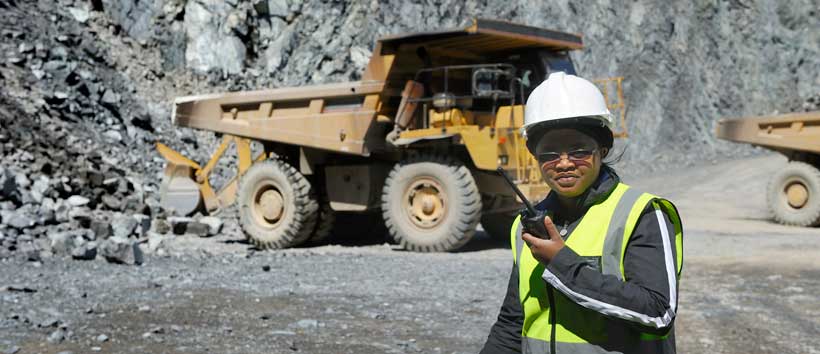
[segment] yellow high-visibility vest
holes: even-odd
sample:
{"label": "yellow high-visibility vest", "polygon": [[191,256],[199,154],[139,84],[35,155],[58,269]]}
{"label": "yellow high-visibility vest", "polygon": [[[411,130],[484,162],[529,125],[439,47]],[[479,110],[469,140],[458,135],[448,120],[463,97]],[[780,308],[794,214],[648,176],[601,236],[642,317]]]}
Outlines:
{"label": "yellow high-visibility vest", "polygon": [[[674,345],[667,337],[642,333],[620,320],[627,319],[648,325],[671,322],[670,313],[658,318],[652,318],[604,303],[577,293],[573,294],[571,289],[555,289],[542,278],[552,276],[534,257],[521,238],[520,216],[511,227],[511,241],[513,256],[519,270],[519,294],[524,316],[522,331],[522,353],[621,353],[643,352],[664,353],[674,351]],[[666,214],[674,226],[674,235],[668,234],[662,235],[665,247],[675,247],[677,260],[667,259],[668,268],[675,268],[674,282],[679,281],[682,264],[682,225],[676,209],[671,202],[653,195],[640,192],[620,182],[605,200],[590,207],[564,244],[605,274],[613,275],[624,281],[624,255],[630,237],[644,209],[651,203],[656,210]]]}

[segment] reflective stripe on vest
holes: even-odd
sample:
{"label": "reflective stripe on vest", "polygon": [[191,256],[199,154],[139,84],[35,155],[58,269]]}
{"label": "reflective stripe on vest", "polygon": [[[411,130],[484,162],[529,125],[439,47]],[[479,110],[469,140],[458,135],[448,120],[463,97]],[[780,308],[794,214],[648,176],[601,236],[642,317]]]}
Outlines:
{"label": "reflective stripe on vest", "polygon": [[[604,274],[613,275],[624,282],[623,260],[626,246],[639,218],[648,203],[654,203],[663,231],[666,227],[659,210],[666,212],[675,227],[674,233],[675,241],[673,246],[671,240],[672,235],[664,235],[664,247],[674,247],[678,253],[677,263],[671,266],[676,270],[670,277],[671,289],[675,289],[682,263],[682,229],[677,211],[670,202],[628,187],[624,184],[619,184],[606,200],[590,208],[567,239],[565,244]],[[674,348],[666,342],[665,337],[646,335],[630,329],[618,322],[611,322],[602,313],[664,328],[671,320],[670,312],[659,318],[652,318],[620,308],[610,309],[604,304],[579,294],[569,297],[554,291],[556,323],[555,334],[555,348],[558,353],[599,353],[620,352],[625,349],[650,348],[656,352],[669,352],[665,348]],[[522,352],[537,353],[548,353],[552,328],[546,284],[542,277],[548,278],[553,285],[557,279],[540,264],[533,256],[522,240],[520,219],[516,218],[511,229],[511,240],[513,255],[519,270],[519,292],[525,319],[522,329]],[[565,287],[561,292],[572,295],[572,291]],[[674,297],[671,302],[672,312],[676,303]]]}

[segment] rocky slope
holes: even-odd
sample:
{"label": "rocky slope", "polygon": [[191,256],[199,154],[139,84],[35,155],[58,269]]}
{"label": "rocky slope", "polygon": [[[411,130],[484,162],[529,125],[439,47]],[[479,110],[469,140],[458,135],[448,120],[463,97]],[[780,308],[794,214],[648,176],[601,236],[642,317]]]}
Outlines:
{"label": "rocky slope", "polygon": [[[713,139],[713,123],[720,117],[763,114],[815,108],[820,100],[820,18],[817,0],[773,1],[612,2],[604,4],[594,1],[374,1],[218,0],[0,0],[0,156],[0,211],[0,251],[20,248],[16,240],[28,243],[56,227],[68,230],[90,227],[92,221],[110,222],[135,215],[158,216],[156,193],[163,163],[152,148],[155,141],[162,141],[202,162],[215,144],[211,134],[172,127],[169,120],[172,98],[182,95],[359,79],[377,37],[389,34],[464,26],[474,17],[496,18],[583,34],[587,49],[572,54],[580,73],[591,78],[624,75],[630,139],[618,143],[626,149],[622,169],[651,162],[652,169],[674,167],[700,160],[754,152],[750,149]],[[87,234],[78,236],[88,241],[97,241]]]}

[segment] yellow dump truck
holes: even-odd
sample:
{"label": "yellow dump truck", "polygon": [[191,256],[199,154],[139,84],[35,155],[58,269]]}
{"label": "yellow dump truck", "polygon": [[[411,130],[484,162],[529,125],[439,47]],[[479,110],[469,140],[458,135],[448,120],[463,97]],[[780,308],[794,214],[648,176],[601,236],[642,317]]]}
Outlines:
{"label": "yellow dump truck", "polygon": [[803,113],[794,113],[772,116],[725,120],[718,121],[716,134],[719,138],[764,147],[782,153],[789,159],[789,163],[773,175],[768,187],[767,196],[768,205],[775,220],[786,225],[803,226],[820,226],[820,111]]}
{"label": "yellow dump truck", "polygon": [[[380,211],[390,234],[404,248],[415,251],[447,251],[463,246],[473,235],[479,222],[491,234],[506,238],[513,216],[522,204],[494,170],[502,166],[531,200],[542,198],[549,190],[540,177],[538,166],[528,153],[519,130],[523,123],[525,97],[552,71],[576,72],[568,52],[582,48],[582,36],[499,21],[477,19],[467,28],[392,36],[379,39],[361,81],[299,87],[176,98],[172,121],[179,126],[221,133],[223,142],[204,166],[158,143],[158,151],[168,160],[161,195],[163,205],[185,215],[199,211],[214,213],[238,201],[239,221],[249,241],[261,248],[282,248],[325,239],[331,233],[336,212]],[[217,191],[209,181],[209,173],[232,143],[236,146],[238,169],[236,176]],[[597,81],[610,101],[610,108],[623,119],[624,111],[620,77]],[[251,141],[257,141],[261,151],[253,151]]]}

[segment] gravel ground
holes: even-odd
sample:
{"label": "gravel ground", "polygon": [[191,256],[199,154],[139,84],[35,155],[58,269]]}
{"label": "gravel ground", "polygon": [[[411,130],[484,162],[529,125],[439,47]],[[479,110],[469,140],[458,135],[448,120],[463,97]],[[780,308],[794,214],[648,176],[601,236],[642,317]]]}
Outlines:
{"label": "gravel ground", "polygon": [[[208,240],[184,235],[169,242],[170,257],[149,256],[144,266],[119,266],[100,261],[74,261],[53,257],[34,263],[15,257],[0,264],[0,351],[23,353],[98,353],[476,353],[481,347],[501,303],[511,265],[508,245],[481,234],[461,252],[446,254],[418,254],[399,251],[379,240],[272,252],[252,252],[233,231]],[[820,353],[820,256],[820,230],[778,226],[767,219],[763,193],[767,175],[784,163],[783,157],[764,157],[706,165],[676,173],[625,179],[633,184],[669,197],[677,203],[685,220],[685,264],[677,323],[678,347],[680,353]]]}

